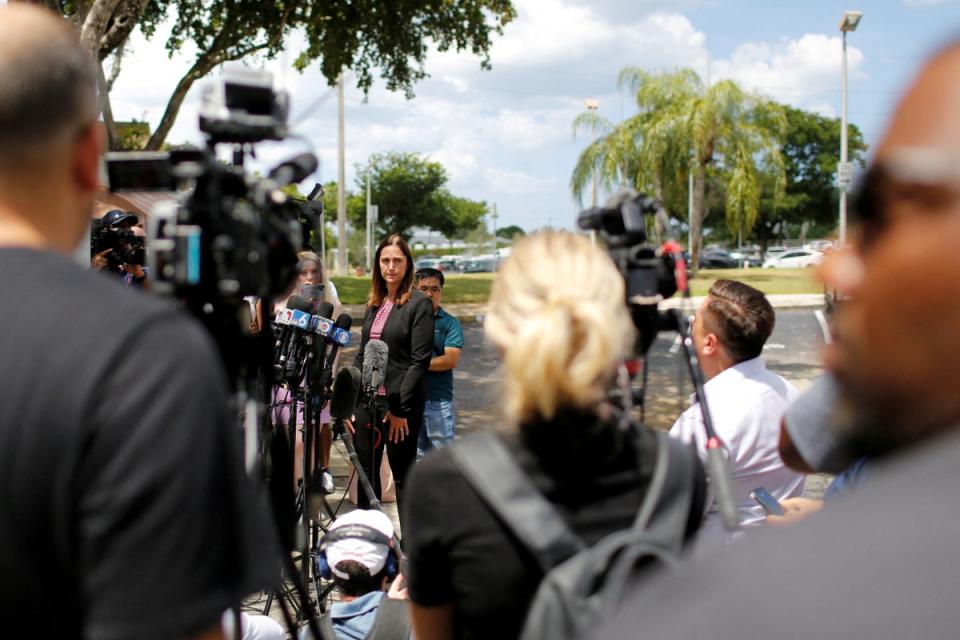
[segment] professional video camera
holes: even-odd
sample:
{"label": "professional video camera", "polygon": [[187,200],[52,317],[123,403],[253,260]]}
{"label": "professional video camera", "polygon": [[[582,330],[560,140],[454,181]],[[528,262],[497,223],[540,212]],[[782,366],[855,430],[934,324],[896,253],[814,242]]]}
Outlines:
{"label": "professional video camera", "polygon": [[138,221],[135,215],[118,210],[111,210],[101,218],[93,220],[91,231],[91,257],[104,252],[109,270],[119,271],[124,264],[139,265],[145,265],[145,247],[144,238],[135,234],[132,228]]}
{"label": "professional video camera", "polygon": [[[246,173],[243,168],[246,145],[265,140],[281,140],[286,136],[287,94],[274,92],[269,73],[240,69],[226,72],[223,82],[208,88],[204,95],[198,126],[207,136],[207,148],[175,150],[168,153],[108,153],[108,170],[111,190],[182,191],[184,201],[157,206],[150,214],[148,262],[153,271],[154,289],[158,292],[173,295],[199,307],[226,301],[238,301],[246,296],[270,297],[284,292],[296,276],[296,253],[305,239],[301,208],[294,206],[279,188],[288,183],[299,182],[315,170],[318,162],[312,154],[299,155],[270,171],[266,180]],[[234,144],[233,165],[223,164],[215,154],[216,144]]]}
{"label": "professional video camera", "polygon": [[598,232],[610,255],[624,277],[628,304],[633,321],[639,332],[637,348],[638,355],[646,354],[655,338],[661,322],[658,312],[658,303],[676,294],[678,287],[686,289],[685,265],[679,246],[674,242],[667,242],[660,249],[648,244],[647,221],[658,217],[665,223],[666,215],[659,200],[625,189],[614,194],[604,206],[584,210],[578,217],[578,227]]}

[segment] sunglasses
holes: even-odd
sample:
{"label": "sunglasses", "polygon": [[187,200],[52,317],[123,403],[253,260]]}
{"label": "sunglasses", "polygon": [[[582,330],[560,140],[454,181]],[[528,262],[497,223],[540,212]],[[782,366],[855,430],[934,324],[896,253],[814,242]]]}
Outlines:
{"label": "sunglasses", "polygon": [[[928,148],[898,148],[886,153],[883,160],[875,163],[863,174],[851,196],[851,221],[860,227],[861,245],[868,247],[874,243],[902,212],[908,210],[910,214],[935,215],[952,210],[960,201],[960,154],[952,154]],[[906,208],[893,205],[909,205]]]}

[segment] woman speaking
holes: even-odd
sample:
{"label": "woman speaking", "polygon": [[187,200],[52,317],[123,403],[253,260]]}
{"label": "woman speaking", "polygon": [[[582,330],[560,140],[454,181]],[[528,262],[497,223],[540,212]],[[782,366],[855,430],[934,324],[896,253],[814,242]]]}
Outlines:
{"label": "woman speaking", "polygon": [[[372,389],[368,401],[359,404],[356,416],[356,449],[361,462],[378,498],[381,490],[379,469],[385,445],[396,488],[398,509],[402,513],[405,478],[416,456],[418,436],[423,420],[425,397],[424,377],[428,369],[432,353],[433,329],[433,310],[431,300],[414,287],[414,264],[409,246],[400,235],[394,234],[384,239],[377,248],[373,265],[372,284],[364,317],[361,345],[356,360],[356,366],[362,369],[369,341],[375,339],[383,341],[389,350],[384,382],[380,388]],[[361,489],[358,493],[358,508],[369,508],[369,501]],[[375,409],[385,405],[385,412]]]}
{"label": "woman speaking", "polygon": [[[516,245],[494,281],[485,328],[487,339],[500,351],[507,430],[502,437],[513,459],[578,537],[588,545],[632,525],[650,482],[658,445],[655,433],[631,423],[607,399],[618,370],[631,352],[635,331],[626,307],[624,281],[609,257],[581,236],[552,232],[531,236]],[[420,461],[410,477],[404,538],[415,636],[420,640],[459,638],[516,638],[543,573],[532,556],[480,496],[458,467],[456,447],[463,448],[464,441],[433,451]],[[703,471],[690,454],[694,496],[685,527],[686,536],[696,530],[703,512]]]}

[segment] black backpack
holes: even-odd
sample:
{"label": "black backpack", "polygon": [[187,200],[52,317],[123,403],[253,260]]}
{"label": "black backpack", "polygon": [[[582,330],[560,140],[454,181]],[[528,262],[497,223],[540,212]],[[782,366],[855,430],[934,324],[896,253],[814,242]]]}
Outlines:
{"label": "black backpack", "polygon": [[589,548],[577,537],[550,502],[539,492],[500,439],[492,433],[477,434],[451,445],[451,451],[460,470],[486,503],[536,559],[545,574],[532,601],[520,636],[521,640],[556,640],[589,638],[616,611],[629,584],[641,579],[652,569],[675,564],[682,546],[694,493],[696,457],[689,447],[668,437],[665,432],[657,431],[656,461],[650,484],[631,528],[612,533]]}

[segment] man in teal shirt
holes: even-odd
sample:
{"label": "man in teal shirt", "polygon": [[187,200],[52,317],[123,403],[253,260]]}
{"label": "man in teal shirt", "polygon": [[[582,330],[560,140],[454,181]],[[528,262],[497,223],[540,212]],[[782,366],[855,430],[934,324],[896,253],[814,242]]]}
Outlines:
{"label": "man in teal shirt", "polygon": [[444,284],[444,275],[440,270],[425,267],[416,272],[416,286],[432,300],[434,312],[434,328],[433,355],[426,378],[426,398],[424,424],[420,432],[418,443],[418,459],[431,449],[439,447],[455,438],[455,412],[453,402],[453,370],[458,364],[463,347],[463,332],[459,321],[440,307]]}

